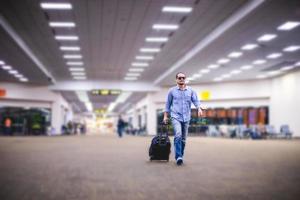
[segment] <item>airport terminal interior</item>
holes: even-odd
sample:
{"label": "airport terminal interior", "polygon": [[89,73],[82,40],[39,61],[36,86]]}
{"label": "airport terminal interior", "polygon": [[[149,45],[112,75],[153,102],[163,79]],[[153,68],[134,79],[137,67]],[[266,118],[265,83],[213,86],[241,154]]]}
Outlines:
{"label": "airport terminal interior", "polygon": [[[240,199],[255,200],[291,200],[300,198],[300,46],[300,0],[0,0],[0,200],[41,200],[80,200],[84,199],[119,200],[177,199],[226,200]],[[178,128],[173,125],[177,118],[186,115],[189,119],[184,123],[188,124],[183,163],[179,163],[175,143],[178,137]],[[167,159],[153,159],[163,155],[161,148],[167,148],[168,143],[171,153],[167,152]],[[169,107],[168,121],[163,120]],[[191,90],[193,95],[180,96]],[[173,100],[169,101],[171,93]]]}

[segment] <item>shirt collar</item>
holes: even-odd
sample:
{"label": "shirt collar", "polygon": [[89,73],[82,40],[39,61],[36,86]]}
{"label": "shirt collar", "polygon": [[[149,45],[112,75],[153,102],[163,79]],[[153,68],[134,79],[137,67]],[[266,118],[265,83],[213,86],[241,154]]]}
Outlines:
{"label": "shirt collar", "polygon": [[[186,84],[184,90],[187,90],[188,86]],[[177,84],[176,88],[179,90],[180,90],[179,86]]]}

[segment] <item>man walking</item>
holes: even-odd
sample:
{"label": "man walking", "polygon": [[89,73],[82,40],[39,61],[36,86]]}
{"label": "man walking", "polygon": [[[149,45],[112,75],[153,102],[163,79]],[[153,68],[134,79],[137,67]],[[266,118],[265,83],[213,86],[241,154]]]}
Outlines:
{"label": "man walking", "polygon": [[120,138],[122,137],[124,128],[125,127],[125,123],[120,114],[119,117],[117,124],[117,131]]}
{"label": "man walking", "polygon": [[193,91],[190,87],[186,86],[185,79],[186,77],[184,73],[180,72],[176,74],[176,81],[177,85],[169,90],[166,103],[163,122],[166,124],[168,120],[168,114],[170,113],[171,120],[174,131],[174,137],[175,159],[177,165],[182,165],[187,133],[188,133],[188,128],[191,115],[191,103],[193,103],[198,110],[198,117],[202,116],[202,111],[200,107],[200,102],[195,91]]}

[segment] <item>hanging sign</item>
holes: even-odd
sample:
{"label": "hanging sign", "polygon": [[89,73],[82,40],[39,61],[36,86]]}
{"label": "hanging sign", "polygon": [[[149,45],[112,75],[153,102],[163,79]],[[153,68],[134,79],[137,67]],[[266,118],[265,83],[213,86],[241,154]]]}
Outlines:
{"label": "hanging sign", "polygon": [[210,91],[202,91],[200,95],[201,96],[201,100],[210,100],[211,96],[211,95]]}
{"label": "hanging sign", "polygon": [[104,89],[100,89],[98,90],[93,90],[90,92],[94,95],[106,96],[109,95],[117,95],[121,94],[121,90],[112,90]]}

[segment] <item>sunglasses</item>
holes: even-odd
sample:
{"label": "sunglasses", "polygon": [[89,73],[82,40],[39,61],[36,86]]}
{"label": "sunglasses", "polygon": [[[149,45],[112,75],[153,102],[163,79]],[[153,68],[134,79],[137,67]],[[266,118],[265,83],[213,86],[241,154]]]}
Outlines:
{"label": "sunglasses", "polygon": [[185,80],[185,77],[177,77],[177,79],[181,80]]}

